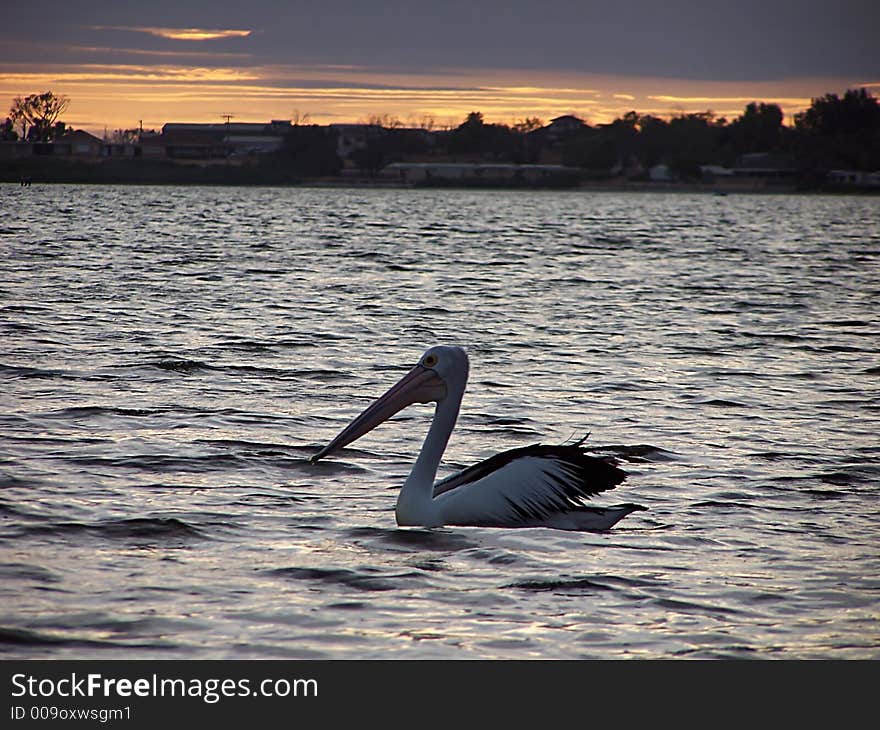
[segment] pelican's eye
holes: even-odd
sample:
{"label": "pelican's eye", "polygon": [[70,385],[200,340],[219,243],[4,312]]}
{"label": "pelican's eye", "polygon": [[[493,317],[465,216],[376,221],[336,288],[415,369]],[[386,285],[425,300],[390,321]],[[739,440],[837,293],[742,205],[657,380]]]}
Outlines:
{"label": "pelican's eye", "polygon": [[430,355],[425,356],[422,362],[423,366],[429,368],[433,368],[437,364],[438,360],[437,356],[432,354],[428,354]]}

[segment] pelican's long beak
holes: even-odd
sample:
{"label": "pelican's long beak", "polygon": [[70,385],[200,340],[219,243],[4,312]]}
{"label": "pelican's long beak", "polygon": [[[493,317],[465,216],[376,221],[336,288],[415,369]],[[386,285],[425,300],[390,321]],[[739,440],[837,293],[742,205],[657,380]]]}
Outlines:
{"label": "pelican's long beak", "polygon": [[446,394],[446,385],[442,378],[432,369],[417,365],[406,375],[373,403],[356,418],[325,447],[311,457],[310,462],[314,463],[324,457],[341,449],[372,430],[407,406],[416,403],[425,403],[442,399]]}

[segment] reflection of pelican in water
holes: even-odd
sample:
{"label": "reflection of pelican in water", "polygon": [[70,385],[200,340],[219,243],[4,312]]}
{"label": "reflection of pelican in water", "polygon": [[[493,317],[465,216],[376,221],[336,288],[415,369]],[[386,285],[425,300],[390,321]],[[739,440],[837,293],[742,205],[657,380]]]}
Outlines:
{"label": "reflection of pelican in water", "polygon": [[580,442],[571,445],[549,446],[540,444],[505,451],[435,483],[437,469],[457,419],[468,376],[469,364],[465,351],[459,347],[435,346],[426,351],[418,364],[310,460],[315,462],[353,442],[410,404],[436,401],[436,411],[425,441],[397,500],[396,517],[399,525],[435,527],[445,525],[510,527],[548,527],[569,530],[606,530],[631,512],[647,508],[628,503],[605,508],[585,506],[584,501],[594,494],[612,489],[626,478],[626,474],[610,461],[588,455]]}

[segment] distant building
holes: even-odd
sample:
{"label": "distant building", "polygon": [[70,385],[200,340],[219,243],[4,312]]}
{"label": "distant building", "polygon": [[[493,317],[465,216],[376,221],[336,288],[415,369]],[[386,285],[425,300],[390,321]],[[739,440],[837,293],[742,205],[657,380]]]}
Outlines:
{"label": "distant building", "polygon": [[573,115],[562,115],[551,120],[549,124],[532,133],[542,138],[548,143],[552,145],[565,141],[587,127],[586,123],[578,117]]}
{"label": "distant building", "polygon": [[386,166],[380,173],[383,178],[408,184],[438,184],[459,182],[463,184],[517,184],[530,185],[553,184],[575,184],[579,179],[580,173],[579,169],[558,165],[543,165],[496,163],[468,163],[415,162],[411,163],[393,163]]}
{"label": "distant building", "polygon": [[156,144],[158,148],[157,153],[149,156],[163,156],[177,160],[199,160],[204,161],[228,158],[231,153],[230,147],[224,143],[225,131],[221,129],[213,129],[208,125],[204,125],[205,128],[197,128],[201,125],[166,124]]}
{"label": "distant building", "polygon": [[[87,132],[80,130],[64,133],[52,143],[44,143],[51,147],[49,154],[56,156],[67,156],[85,158],[96,158],[102,155],[104,144],[101,139]],[[35,144],[35,155],[37,145]]]}
{"label": "distant building", "polygon": [[0,159],[17,159],[29,157],[33,154],[33,144],[28,142],[7,140],[8,141],[0,141]]}
{"label": "distant building", "polygon": [[796,178],[798,171],[794,158],[786,154],[770,153],[751,153],[741,155],[733,171],[734,176],[738,178],[773,180],[783,180]]}
{"label": "distant building", "polygon": [[732,169],[719,165],[702,165],[699,169],[703,180],[707,182],[712,182],[729,179],[734,176],[734,172]]}
{"label": "distant building", "polygon": [[664,163],[660,163],[652,166],[648,170],[648,176],[651,181],[658,182],[671,182],[676,180],[676,176],[672,173],[670,166]]}
{"label": "distant building", "polygon": [[574,133],[583,129],[586,125],[584,121],[578,117],[573,115],[562,115],[551,120],[547,128],[559,133],[568,134]]}
{"label": "distant building", "polygon": [[103,155],[106,157],[129,159],[142,156],[142,148],[140,144],[131,141],[119,142],[109,142],[105,141],[103,145]]}
{"label": "distant building", "polygon": [[840,185],[845,185],[867,187],[880,187],[880,171],[870,172],[837,169],[835,170],[830,170],[827,175],[827,180],[832,183]]}
{"label": "distant building", "polygon": [[337,133],[337,155],[343,160],[348,160],[354,151],[366,148],[369,143],[380,136],[386,131],[380,125],[370,124],[331,123],[328,127]]}
{"label": "distant building", "polygon": [[104,144],[102,140],[87,132],[80,130],[68,132],[50,142],[8,141],[0,143],[0,158],[24,158],[32,156],[72,157],[84,159],[99,158],[103,155]]}
{"label": "distant building", "polygon": [[267,154],[278,150],[283,144],[285,135],[291,130],[291,122],[287,120],[273,120],[268,123],[168,123],[163,126],[161,135],[142,139],[143,157],[156,158],[165,157],[181,160],[213,160],[239,156]]}

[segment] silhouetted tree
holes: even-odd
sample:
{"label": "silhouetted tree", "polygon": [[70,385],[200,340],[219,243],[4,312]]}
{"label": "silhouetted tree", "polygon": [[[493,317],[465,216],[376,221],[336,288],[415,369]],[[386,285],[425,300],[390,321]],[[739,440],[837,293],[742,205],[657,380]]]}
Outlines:
{"label": "silhouetted tree", "polygon": [[751,102],[747,105],[743,114],[732,122],[729,126],[728,140],[738,154],[758,152],[769,152],[778,150],[782,144],[783,122],[784,116],[781,108],[775,104]]}
{"label": "silhouetted tree", "polygon": [[669,124],[664,120],[652,115],[638,115],[635,125],[638,131],[638,137],[636,143],[636,153],[638,158],[647,169],[659,163],[664,162],[669,135]]}
{"label": "silhouetted tree", "polygon": [[829,94],[817,99],[813,99],[810,108],[795,116],[795,124],[798,129],[819,134],[830,135],[853,133],[876,130],[880,122],[880,106],[877,99],[864,88],[847,90],[842,99],[835,94]]}
{"label": "silhouetted tree", "polygon": [[350,158],[361,171],[372,176],[377,175],[379,171],[394,159],[394,146],[387,133],[381,133],[368,140],[363,147],[353,150],[350,154]]}
{"label": "silhouetted tree", "polygon": [[0,140],[5,141],[15,141],[19,138],[14,128],[14,123],[11,117],[7,117],[0,127]]}
{"label": "silhouetted tree", "polygon": [[454,154],[478,155],[497,159],[513,159],[517,151],[517,147],[513,131],[506,125],[485,123],[482,113],[478,112],[470,112],[466,120],[449,134],[448,141],[448,150]]}
{"label": "silhouetted tree", "polygon": [[24,97],[15,97],[9,114],[14,124],[20,125],[22,129],[21,137],[33,141],[48,141],[52,139],[59,116],[64,112],[69,104],[69,100],[66,96],[56,95],[49,90],[40,94],[35,94]]}
{"label": "silhouetted tree", "polygon": [[636,154],[638,134],[637,123],[638,115],[634,112],[630,112],[608,124],[600,125],[594,128],[586,127],[566,142],[562,149],[562,161],[568,165],[607,171],[616,166],[627,166]]}
{"label": "silhouetted tree", "polygon": [[677,176],[683,179],[698,179],[700,175],[700,165],[720,162],[722,157],[721,146],[722,138],[721,134],[722,126],[716,122],[712,111],[679,115],[670,120],[667,157],[666,161]]}
{"label": "silhouetted tree", "polygon": [[880,169],[880,104],[865,88],[847,90],[842,99],[833,93],[814,100],[809,108],[795,117],[796,145],[798,156],[809,170],[818,171],[840,167],[867,171]]}
{"label": "silhouetted tree", "polygon": [[543,127],[543,121],[535,116],[531,118],[526,118],[514,124],[511,128],[514,132],[522,134],[527,134]]}
{"label": "silhouetted tree", "polygon": [[133,128],[129,129],[117,129],[112,132],[110,136],[110,142],[114,144],[134,144],[139,140],[141,131],[139,128]]}
{"label": "silhouetted tree", "polygon": [[380,127],[384,129],[399,129],[404,127],[404,123],[397,117],[389,114],[373,114],[368,117],[364,124],[372,126]]}
{"label": "silhouetted tree", "polygon": [[329,128],[316,125],[294,125],[285,137],[282,147],[277,156],[279,162],[283,164],[288,171],[301,176],[318,177],[338,175],[342,165],[337,153],[337,133]]}

